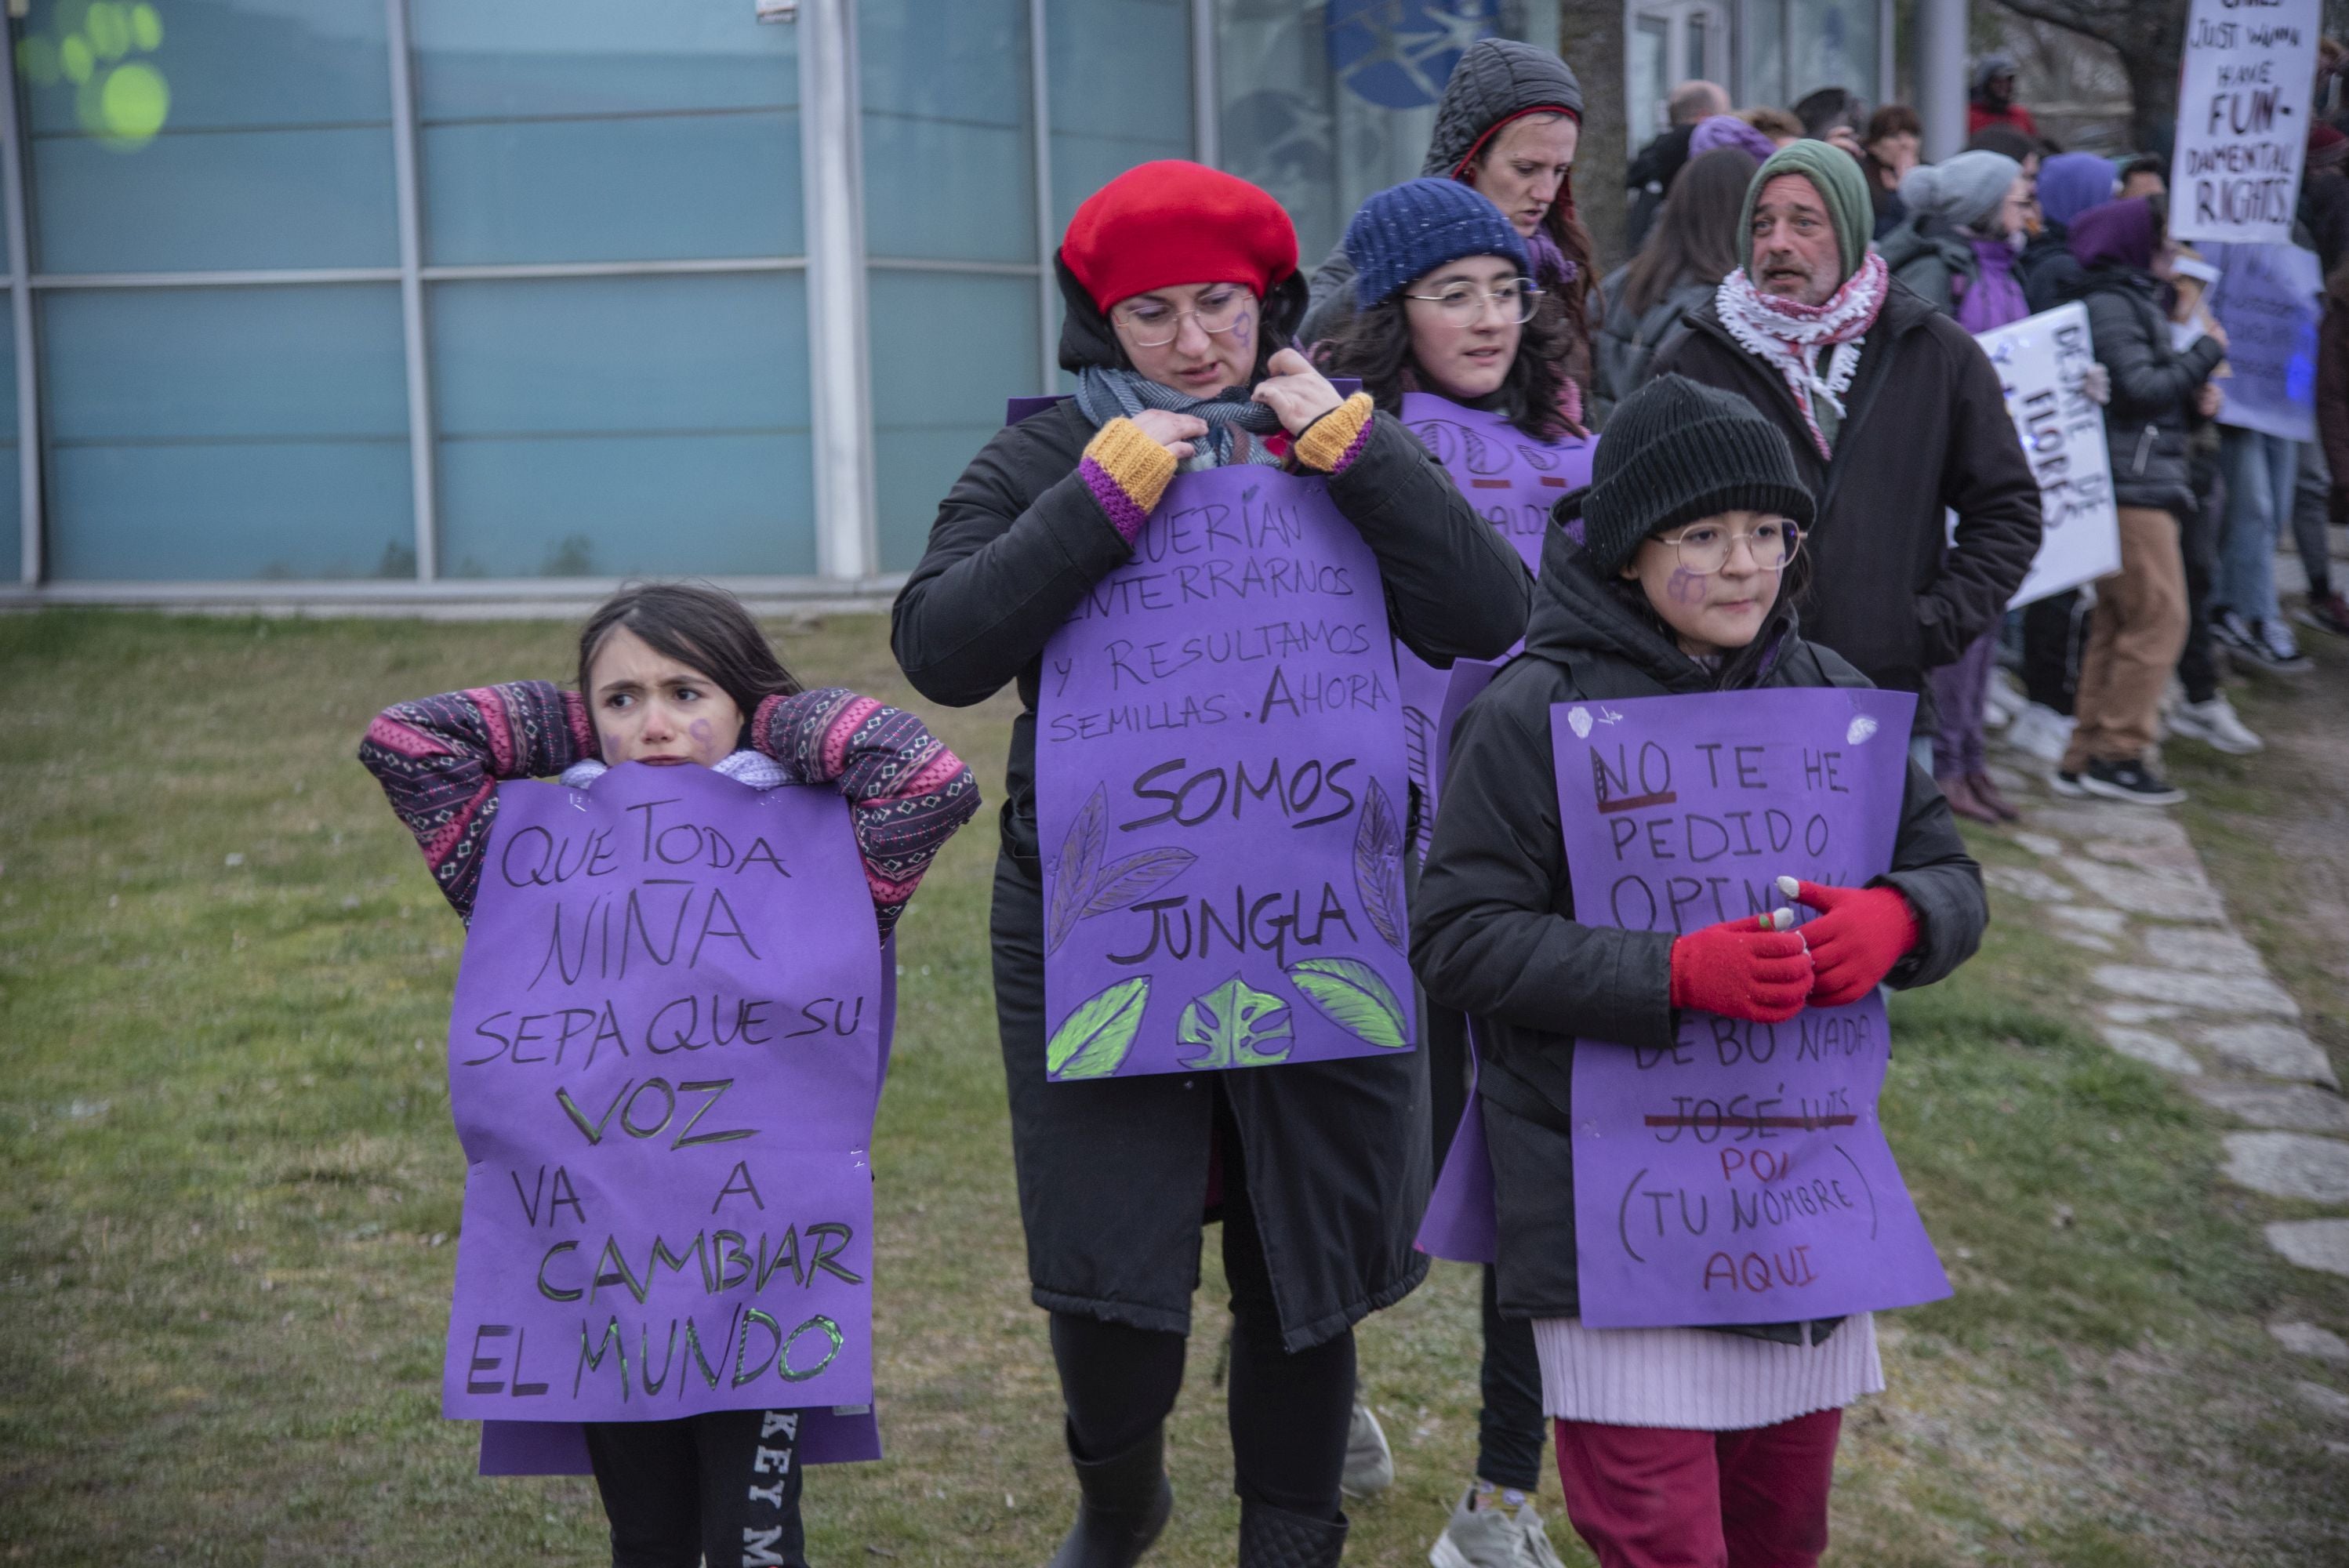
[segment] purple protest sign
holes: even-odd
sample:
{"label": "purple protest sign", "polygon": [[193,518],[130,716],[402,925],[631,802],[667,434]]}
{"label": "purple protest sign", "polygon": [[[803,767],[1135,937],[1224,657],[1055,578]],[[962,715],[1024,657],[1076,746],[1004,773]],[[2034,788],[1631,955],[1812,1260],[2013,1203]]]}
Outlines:
{"label": "purple protest sign", "polygon": [[[1582,1322],[1594,1328],[1786,1322],[1908,1305],[1945,1297],[1951,1290],[1887,1144],[1876,1109],[1889,1050],[1880,992],[1862,1000],[1770,1026],[1683,1011],[1672,1046],[1653,1049],[1578,1039],[1573,1070],[1573,1167]],[[1914,696],[1864,688],[1792,688],[1557,705],[1551,725],[1564,838],[1578,920],[1677,934],[1785,906],[1777,876],[1855,887],[1889,869],[1900,812]]]}
{"label": "purple protest sign", "polygon": [[1175,478],[1137,539],[1134,559],[1094,585],[1043,652],[1036,791],[1044,872],[1048,1073],[1058,1080],[1267,1066],[1410,1049],[1413,1041],[1402,860],[1405,777],[1389,628],[1375,557],[1329,498],[1326,481],[1247,464]]}
{"label": "purple protest sign", "polygon": [[[1551,508],[1563,495],[1588,483],[1597,438],[1575,438],[1554,443],[1535,440],[1498,414],[1470,408],[1433,394],[1413,392],[1402,397],[1402,420],[1441,462],[1471,506],[1515,549],[1531,573],[1537,573]],[[1454,671],[1434,669],[1398,643],[1397,675],[1402,702],[1410,781],[1421,793],[1423,827],[1416,846],[1423,859],[1436,802],[1440,752],[1448,745],[1449,728],[1438,721],[1452,684]]]}
{"label": "purple protest sign", "polygon": [[583,789],[526,780],[503,784],[451,1012],[450,1105],[469,1165],[444,1375],[443,1415],[539,1428],[510,1437],[514,1453],[554,1455],[564,1422],[665,1418],[735,1408],[823,1409],[869,1423],[872,1184],[866,1156],[884,1053],[879,940],[845,803],[833,790],[790,786],[762,792],[700,769],[623,765]]}

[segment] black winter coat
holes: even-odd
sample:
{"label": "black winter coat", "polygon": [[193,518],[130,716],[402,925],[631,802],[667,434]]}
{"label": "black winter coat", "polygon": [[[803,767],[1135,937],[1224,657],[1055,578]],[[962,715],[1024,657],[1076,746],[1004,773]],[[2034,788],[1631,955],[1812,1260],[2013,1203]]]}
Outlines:
{"label": "black winter coat", "polygon": [[2169,321],[2161,305],[2162,284],[2147,273],[2122,265],[2106,264],[2085,272],[2075,289],[2087,307],[2095,359],[2107,368],[2112,385],[2105,416],[2116,500],[2119,505],[2168,511],[2181,516],[2197,505],[2189,473],[2189,441],[2198,421],[2196,394],[2225,355],[2218,340],[2204,335],[2182,352],[2173,349]]}
{"label": "black winter coat", "polygon": [[1961,291],[1955,280],[1962,278],[1968,290],[1980,282],[1981,263],[1967,238],[1954,225],[1930,212],[1912,212],[1875,245],[1894,276],[1940,313],[1953,315]]}
{"label": "black winter coat", "polygon": [[[1579,547],[1556,529],[1548,535],[1525,649],[1464,712],[1455,730],[1432,844],[1413,909],[1413,965],[1431,1000],[1473,1016],[1483,1065],[1479,1089],[1499,1209],[1499,1308],[1512,1317],[1578,1315],[1570,1135],[1572,1062],[1577,1035],[1632,1047],[1668,1047],[1678,1022],[1670,1002],[1670,934],[1577,923],[1555,780],[1550,726],[1552,704],[1716,691],[1720,682],[1595,578]],[[1942,979],[1974,953],[1989,917],[1980,874],[1931,777],[1911,760],[1890,873],[1873,884],[1898,887],[1918,915],[1920,943],[1887,976],[1897,989]],[[1867,686],[1847,662],[1797,635],[1793,612],[1780,609],[1763,635],[1781,639],[1762,686]],[[1798,1342],[1795,1325],[1752,1331]]]}
{"label": "black winter coat", "polygon": [[[1243,1148],[1221,1150],[1226,1165],[1239,1158],[1269,1259],[1285,1341],[1292,1351],[1322,1342],[1410,1291],[1427,1268],[1412,1245],[1429,1187],[1427,1068],[1422,1052],[1222,1073],[1054,1084],[1045,1081],[1042,937],[1033,771],[1041,651],[1087,591],[1133,553],[1076,470],[1093,428],[1071,400],[999,432],[973,460],[942,503],[927,548],[894,605],[893,648],[910,682],[927,698],[955,707],[977,704],[1016,681],[1023,710],[1013,723],[992,927],[995,979],[1033,1296],[1040,1305],[1164,1331],[1187,1331],[1217,1097],[1227,1100]],[[1470,508],[1439,463],[1392,417],[1379,414],[1356,461],[1330,480],[1330,495],[1377,556],[1394,634],[1431,665],[1500,655],[1523,633],[1529,582],[1516,552]],[[1115,364],[1121,356],[1106,320],[1063,269],[1062,365]],[[1304,293],[1296,278],[1267,309],[1268,342],[1285,342]]]}
{"label": "black winter coat", "polygon": [[1647,379],[1648,366],[1657,349],[1669,339],[1688,313],[1713,297],[1718,285],[1684,274],[1665,294],[1644,312],[1633,313],[1625,298],[1629,264],[1606,278],[1599,294],[1606,303],[1605,317],[1594,340],[1593,425],[1600,428],[1612,408]]}
{"label": "black winter coat", "polygon": [[[1802,606],[1809,639],[1842,655],[1878,686],[1920,693],[1928,669],[1951,663],[1999,620],[2038,552],[2043,529],[2039,491],[2008,415],[1997,374],[1971,335],[1896,281],[1864,346],[1831,461],[1821,459],[1782,376],[1732,338],[1711,303],[1699,307],[1651,363],[1651,374],[1672,372],[1742,395],[1777,423],[1789,439],[1802,480],[1818,500],[1818,517],[1805,539],[1814,585]],[[1958,513],[1955,548],[1949,545],[1944,508]]]}
{"label": "black winter coat", "polygon": [[2023,290],[2028,309],[2033,315],[2051,310],[2076,295],[2077,283],[2085,274],[2070,247],[2067,226],[2049,220],[2040,232],[2031,237],[2015,263],[2015,274]]}
{"label": "black winter coat", "polygon": [[1641,249],[1678,173],[1690,160],[1690,142],[1696,126],[1692,124],[1672,125],[1640,149],[1625,172],[1627,213],[1622,253],[1636,256]]}

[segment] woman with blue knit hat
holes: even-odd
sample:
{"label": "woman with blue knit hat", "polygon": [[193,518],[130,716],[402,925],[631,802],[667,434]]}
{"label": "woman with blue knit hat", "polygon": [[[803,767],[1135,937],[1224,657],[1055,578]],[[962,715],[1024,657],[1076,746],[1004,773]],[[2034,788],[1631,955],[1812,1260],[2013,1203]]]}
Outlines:
{"label": "woman with blue knit hat", "polygon": [[[1530,571],[1537,564],[1553,503],[1588,480],[1594,441],[1576,429],[1560,405],[1564,352],[1570,340],[1561,303],[1535,285],[1527,246],[1505,214],[1476,190],[1452,181],[1423,177],[1371,196],[1349,224],[1344,249],[1354,262],[1353,314],[1330,356],[1336,373],[1359,377],[1379,408],[1395,414],[1444,465],[1468,502],[1515,548]],[[1538,1371],[1529,1325],[1499,1317],[1489,1267],[1484,1292],[1483,1407],[1475,1475],[1430,1556],[1438,1568],[1556,1562],[1538,1514],[1527,1500],[1539,1480],[1543,1441]],[[1450,676],[1397,650],[1413,771],[1413,842],[1423,845],[1434,805],[1427,758],[1444,741],[1436,724]],[[1465,1107],[1468,1076],[1464,1020],[1456,1011],[1429,1007],[1423,1035],[1429,1051],[1436,1165],[1441,1166]]]}
{"label": "woman with blue knit hat", "polygon": [[1812,1567],[1826,1544],[1829,1495],[1843,1407],[1885,1386],[1871,1316],[1701,1328],[1587,1326],[1574,1180],[1575,1144],[1595,1131],[1574,1096],[1577,1054],[1636,1049],[1664,1057],[1698,1032],[1697,1014],[1771,1026],[1856,1000],[1881,983],[1903,989],[1940,981],[1974,952],[1988,915],[1980,876],[1930,775],[1909,762],[1888,872],[1861,887],[1780,886],[1818,913],[1794,931],[1790,910],[1678,930],[1627,930],[1577,904],[1557,784],[1551,716],[1562,705],[1806,686],[1866,687],[1857,669],[1800,634],[1791,603],[1800,596],[1815,503],[1782,428],[1741,397],[1664,374],[1621,403],[1596,455],[1592,485],[1560,503],[1564,521],[1547,535],[1524,649],[1466,708],[1455,728],[1431,845],[1413,907],[1413,967],[1431,1000],[1473,1017],[1481,1058],[1476,1092],[1495,1198],[1499,1311],[1531,1329],[1568,1517],[1605,1568]]}

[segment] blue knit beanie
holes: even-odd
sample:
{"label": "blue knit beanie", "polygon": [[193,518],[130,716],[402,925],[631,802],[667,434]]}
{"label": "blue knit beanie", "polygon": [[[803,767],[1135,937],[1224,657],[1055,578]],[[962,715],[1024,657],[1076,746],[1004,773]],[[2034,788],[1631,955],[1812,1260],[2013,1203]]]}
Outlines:
{"label": "blue knit beanie", "polygon": [[1445,178],[1419,178],[1376,193],[1364,201],[1345,230],[1343,249],[1355,268],[1354,289],[1358,308],[1368,309],[1391,297],[1413,280],[1444,264],[1467,256],[1495,255],[1514,261],[1521,273],[1531,274],[1532,265],[1523,238],[1491,200],[1472,187]]}

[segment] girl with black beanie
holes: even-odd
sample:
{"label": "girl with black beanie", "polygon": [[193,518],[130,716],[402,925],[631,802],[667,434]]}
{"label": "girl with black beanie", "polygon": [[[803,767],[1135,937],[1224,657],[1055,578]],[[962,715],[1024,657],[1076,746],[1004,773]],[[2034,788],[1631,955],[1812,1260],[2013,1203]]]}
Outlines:
{"label": "girl with black beanie", "polygon": [[1842,1405],[1883,1386],[1871,1318],[1737,1328],[1587,1329],[1580,1322],[1569,1107],[1576,1037],[1669,1050],[1683,1008],[1764,1023],[1855,1000],[1881,982],[1901,988],[1939,981],[1973,953],[1988,916],[1981,879],[1929,774],[1910,761],[1889,872],[1860,890],[1801,889],[1822,913],[1798,932],[1753,918],[1672,934],[1577,921],[1549,733],[1553,704],[1775,687],[1868,686],[1852,665],[1797,633],[1801,530],[1814,513],[1783,434],[1738,397],[1665,375],[1620,405],[1595,457],[1593,486],[1567,499],[1547,542],[1525,649],[1466,709],[1455,730],[1432,844],[1413,908],[1413,965],[1432,1000],[1472,1016],[1481,1050],[1479,1096],[1498,1211],[1498,1311],[1532,1323],[1569,1519],[1608,1568],[1699,1563],[1813,1565],[1826,1543],[1826,1501]]}

